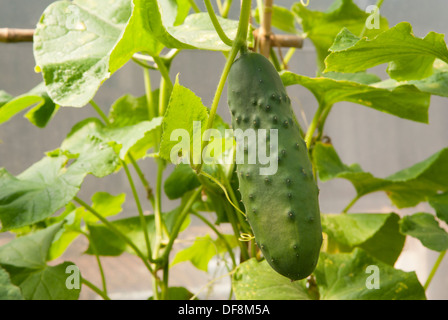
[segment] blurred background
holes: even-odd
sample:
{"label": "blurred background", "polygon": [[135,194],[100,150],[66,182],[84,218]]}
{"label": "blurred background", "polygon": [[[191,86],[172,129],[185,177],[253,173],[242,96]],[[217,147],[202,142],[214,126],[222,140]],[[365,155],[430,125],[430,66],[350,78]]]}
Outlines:
{"label": "blurred background", "polygon": [[[325,132],[331,139],[343,162],[347,164],[359,163],[363,169],[379,177],[383,177],[421,161],[448,145],[448,100],[433,95],[429,112],[429,125],[404,120],[363,106],[350,103],[337,103],[328,118]],[[0,166],[5,168],[15,176],[43,157],[44,152],[57,148],[75,123],[83,119],[97,115],[89,105],[83,108],[62,108],[44,129],[37,128],[20,114],[0,126]],[[172,77],[180,73],[181,84],[189,88],[202,98],[204,105],[210,105],[225,61],[222,53],[184,50],[175,58],[171,70]],[[416,36],[422,37],[431,31],[446,33],[448,25],[446,0],[385,0],[380,13],[387,18],[391,27],[402,21],[410,21]],[[42,81],[41,75],[34,72],[34,60],[31,43],[0,44],[0,89],[15,96],[27,92]],[[108,279],[111,298],[138,299],[147,297],[150,292],[149,276],[136,258],[126,254],[119,258],[104,258],[105,269]],[[136,64],[129,62],[104,83],[94,99],[106,113],[116,99],[127,93],[139,96],[144,94],[142,70]],[[49,0],[0,0],[0,28],[34,28],[45,8],[53,1]],[[101,179],[89,176],[84,181],[79,198],[88,199],[97,191],[106,191],[112,194],[127,192],[127,201],[120,217],[137,215],[136,210],[124,172]],[[408,237],[404,250],[395,267],[407,271],[415,271],[423,284],[438,254],[425,248],[417,241]],[[355,191],[349,182],[339,179],[320,184],[321,211],[325,213],[341,211],[355,195]],[[396,212],[401,215],[418,212],[433,212],[432,208],[423,204],[403,211],[393,207],[384,193],[375,193],[364,197],[353,206],[350,212]],[[171,285],[182,285],[194,292],[213,278],[213,271],[208,275],[191,267],[187,262],[173,267]],[[300,123],[306,127],[317,107],[317,103],[313,95],[303,87],[297,85],[287,88]],[[84,276],[95,283],[100,283],[95,258],[81,255],[87,244],[80,238],[63,257],[79,265]],[[313,77],[316,69],[315,52],[311,42],[306,40],[302,49],[297,50],[289,65],[291,71]],[[428,299],[448,299],[448,258],[444,259],[427,292]],[[216,298],[227,298],[228,283],[224,281],[214,286],[213,291],[201,293],[203,297]],[[193,225],[188,234],[181,234],[186,239],[204,235],[209,231],[193,220]],[[334,0],[310,0],[309,9],[326,10]],[[155,180],[155,167],[149,159],[142,163],[142,167],[150,182]],[[219,106],[218,112],[226,121],[230,121],[225,90]],[[179,202],[163,199],[163,210],[167,211],[177,206]],[[290,8],[296,0],[275,0],[274,4]],[[354,0],[362,10],[377,0]],[[238,18],[238,1],[234,1],[229,18]],[[93,299],[97,296],[86,288],[81,295],[81,299]],[[383,65],[373,69],[379,76],[385,76]],[[152,76],[153,88],[158,86],[158,76],[155,72]],[[9,235],[0,234],[0,245],[8,240]],[[170,167],[166,172],[166,176],[172,171]],[[202,1],[195,1],[203,8]]]}

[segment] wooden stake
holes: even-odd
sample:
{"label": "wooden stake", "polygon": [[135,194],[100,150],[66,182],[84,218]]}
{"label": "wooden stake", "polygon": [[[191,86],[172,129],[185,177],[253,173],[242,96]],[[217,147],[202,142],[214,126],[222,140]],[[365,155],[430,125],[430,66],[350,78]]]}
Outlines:
{"label": "wooden stake", "polygon": [[33,41],[34,29],[22,29],[4,28],[0,28],[0,42],[10,43],[19,42],[31,42]]}
{"label": "wooden stake", "polygon": [[273,0],[265,0],[262,13],[263,17],[258,36],[259,36],[259,46],[260,44],[259,50],[261,54],[268,58],[269,58],[271,45],[271,22],[272,10]]}
{"label": "wooden stake", "polygon": [[[271,33],[269,41],[271,46],[280,47],[287,47],[302,48],[303,46],[303,38],[299,36],[293,35],[276,35],[272,33]],[[260,30],[256,29],[253,33],[256,42],[262,39],[259,39],[260,35]]]}

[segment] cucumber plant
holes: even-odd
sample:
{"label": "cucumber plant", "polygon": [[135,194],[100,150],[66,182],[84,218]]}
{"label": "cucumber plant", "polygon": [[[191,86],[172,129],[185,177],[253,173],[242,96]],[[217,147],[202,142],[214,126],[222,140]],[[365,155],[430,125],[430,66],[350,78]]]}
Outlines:
{"label": "cucumber plant", "polygon": [[[0,299],[80,299],[92,293],[104,299],[113,298],[103,263],[106,256],[119,257],[126,253],[135,255],[149,275],[152,300],[208,298],[201,289],[171,285],[175,264],[191,262],[199,271],[210,272],[208,265],[217,259],[231,281],[228,299],[424,299],[448,248],[448,234],[443,226],[448,222],[448,147],[386,178],[377,177],[358,166],[344,164],[326,131],[326,123],[337,102],[354,103],[410,121],[427,123],[431,96],[448,97],[448,51],[443,35],[433,31],[421,39],[413,34],[411,23],[402,22],[390,27],[387,18],[378,12],[384,1],[379,0],[372,13],[348,0],[337,0],[325,11],[315,10],[313,1],[298,1],[288,8],[266,1],[217,1],[215,8],[210,2],[151,0],[62,0],[52,2],[43,12],[31,37],[14,36],[14,40],[32,39],[36,70],[43,82],[18,97],[0,90],[0,124],[17,122],[17,115],[28,108],[25,117],[41,131],[69,108],[93,107],[97,115],[77,122],[57,146],[20,174],[14,175],[5,167],[0,168],[0,220],[2,233],[9,236],[0,248]],[[205,106],[198,95],[186,87],[173,61],[184,52],[210,51],[226,59],[210,106]],[[144,93],[137,97],[124,93],[107,111],[100,103],[99,89],[127,63],[141,67]],[[414,237],[430,250],[440,253],[426,280],[395,267],[407,238]],[[320,213],[318,185],[340,177],[352,184],[357,195],[338,213]],[[295,90],[298,85],[312,92],[318,104],[309,125],[302,125],[286,89]],[[89,277],[74,261],[62,261],[75,239],[82,239],[89,247],[82,253],[96,259],[100,276],[97,282]],[[374,192],[385,192],[394,208],[394,213],[348,213],[357,200]],[[100,179],[122,173],[128,183],[118,195],[98,189],[86,200],[84,181],[89,175]],[[298,55],[302,41],[310,41],[315,48],[317,68],[315,77],[304,76],[288,68],[291,61],[301,61]],[[238,153],[248,156],[254,146],[275,158],[273,172],[264,175],[265,163],[238,162]],[[193,216],[209,230],[184,249],[179,246],[181,236],[190,229]],[[402,215],[401,208],[414,208],[424,202],[434,211]],[[255,140],[238,141],[235,132],[256,129]],[[132,216],[122,214],[128,190],[136,212]],[[370,72],[371,68],[388,64],[385,80]],[[227,84],[228,108],[218,115],[218,107]],[[153,176],[142,168],[149,161],[157,168]],[[9,41],[13,33],[0,31],[0,40]],[[193,65],[193,71],[207,77],[209,71]],[[175,209],[167,210],[162,199],[173,201]],[[231,9],[239,13],[232,20]],[[274,46],[288,47],[284,51]]]}

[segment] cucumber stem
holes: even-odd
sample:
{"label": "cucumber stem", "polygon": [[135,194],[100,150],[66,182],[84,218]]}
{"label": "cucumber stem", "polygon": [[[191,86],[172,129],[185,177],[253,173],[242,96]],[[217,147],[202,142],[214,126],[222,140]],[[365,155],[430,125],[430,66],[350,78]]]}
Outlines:
{"label": "cucumber stem", "polygon": [[[242,0],[239,24],[238,25],[237,34],[232,46],[231,50],[228,56],[222,73],[213,99],[207,124],[205,131],[206,136],[203,140],[205,141],[201,148],[201,156],[204,149],[207,145],[207,141],[209,140],[210,129],[211,129],[213,125],[214,119],[216,115],[219,102],[221,96],[231,67],[239,51],[242,47],[246,46],[247,35],[249,26],[249,21],[251,10],[251,0]],[[201,161],[194,169],[197,174],[201,172],[203,162]]]}

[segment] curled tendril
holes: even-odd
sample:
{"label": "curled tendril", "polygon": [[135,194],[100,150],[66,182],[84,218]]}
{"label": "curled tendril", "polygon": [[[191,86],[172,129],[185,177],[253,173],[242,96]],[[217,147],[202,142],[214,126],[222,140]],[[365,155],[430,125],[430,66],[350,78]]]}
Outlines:
{"label": "curled tendril", "polygon": [[303,6],[308,6],[310,1],[311,0],[300,0]]}
{"label": "curled tendril", "polygon": [[250,241],[255,238],[254,236],[248,233],[241,233],[239,239],[241,241]]}

